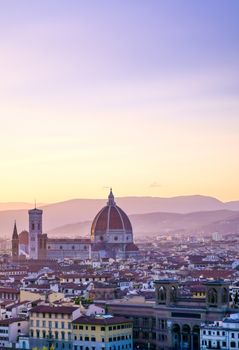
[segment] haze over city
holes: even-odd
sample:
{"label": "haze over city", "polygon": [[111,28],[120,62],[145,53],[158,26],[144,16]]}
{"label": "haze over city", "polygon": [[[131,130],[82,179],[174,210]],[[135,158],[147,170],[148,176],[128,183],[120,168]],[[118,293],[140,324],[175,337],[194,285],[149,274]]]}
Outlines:
{"label": "haze over city", "polygon": [[238,159],[239,139],[239,0],[86,0],[0,0],[0,255],[0,350],[239,350],[239,163]]}
{"label": "haze over city", "polygon": [[238,1],[149,1],[53,1],[1,0],[0,5],[0,77],[0,106],[1,202],[18,201],[47,203],[74,198],[105,198],[111,185],[117,196],[156,196],[165,197],[200,194],[213,196],[223,201],[239,199],[239,189],[238,185],[239,165],[237,154],[239,147],[239,101],[238,97],[239,51]]}

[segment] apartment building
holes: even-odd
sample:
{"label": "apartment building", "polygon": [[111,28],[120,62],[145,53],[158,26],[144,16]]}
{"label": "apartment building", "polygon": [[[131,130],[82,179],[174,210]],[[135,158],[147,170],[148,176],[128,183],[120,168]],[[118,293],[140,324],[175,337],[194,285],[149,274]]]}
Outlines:
{"label": "apartment building", "polygon": [[129,350],[133,349],[133,337],[132,330],[133,326],[132,322],[123,317],[116,317],[109,315],[96,315],[98,316],[90,317],[84,316],[77,319],[73,322],[73,342],[74,350]]}

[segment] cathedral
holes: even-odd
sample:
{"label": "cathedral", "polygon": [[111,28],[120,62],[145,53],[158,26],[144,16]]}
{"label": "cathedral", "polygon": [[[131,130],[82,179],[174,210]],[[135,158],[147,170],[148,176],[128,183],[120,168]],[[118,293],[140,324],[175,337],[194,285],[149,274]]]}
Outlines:
{"label": "cathedral", "polygon": [[81,238],[77,239],[61,238],[57,239],[49,238],[42,230],[42,222],[43,210],[35,208],[28,211],[29,217],[29,228],[28,241],[26,238],[26,230],[18,235],[15,222],[12,238],[12,255],[13,261],[17,261],[21,257],[32,259],[48,259],[52,260],[68,258],[84,260],[88,259],[97,260],[104,258],[123,259],[132,258],[136,258],[138,254],[138,247],[134,244],[133,237],[133,231],[131,223],[125,212],[115,204],[116,203],[111,189],[106,206],[101,209],[94,219],[91,228],[90,238]]}

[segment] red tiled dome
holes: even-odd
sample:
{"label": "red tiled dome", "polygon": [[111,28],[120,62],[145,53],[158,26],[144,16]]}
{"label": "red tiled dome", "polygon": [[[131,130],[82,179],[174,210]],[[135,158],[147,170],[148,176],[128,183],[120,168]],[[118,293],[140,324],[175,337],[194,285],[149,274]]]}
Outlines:
{"label": "red tiled dome", "polygon": [[93,221],[91,229],[91,236],[93,237],[97,234],[103,234],[112,231],[112,232],[117,231],[122,231],[128,233],[132,233],[132,227],[129,219],[125,212],[115,204],[114,197],[111,190],[109,197],[107,205],[98,213]]}
{"label": "red tiled dome", "polygon": [[29,233],[26,231],[22,231],[19,235],[19,244],[21,244],[28,245],[29,241]]}

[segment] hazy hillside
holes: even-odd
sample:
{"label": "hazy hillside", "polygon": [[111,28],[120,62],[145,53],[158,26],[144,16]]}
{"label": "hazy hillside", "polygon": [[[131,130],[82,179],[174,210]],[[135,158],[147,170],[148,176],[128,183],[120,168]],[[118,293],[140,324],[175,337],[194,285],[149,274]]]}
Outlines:
{"label": "hazy hillside", "polygon": [[[116,198],[117,204],[125,210],[129,215],[151,213],[149,217],[142,217],[137,221],[135,225],[140,225],[134,229],[144,232],[144,224],[148,231],[156,227],[154,221],[151,220],[153,213],[171,213],[180,214],[210,211],[235,210],[239,210],[239,201],[224,203],[216,199],[211,197],[195,195],[196,196],[184,196],[168,198],[150,197],[128,197]],[[43,222],[44,232],[49,232],[57,227],[90,221],[91,222],[96,214],[106,203],[106,199],[75,199],[41,206],[44,212]],[[14,221],[16,218],[19,231],[28,228],[28,216],[27,209],[33,206],[26,203],[0,203],[0,208],[9,208],[12,210],[0,210],[0,235],[5,236],[11,234]],[[169,225],[169,230],[174,224],[174,219],[168,217],[165,222],[164,226]],[[15,210],[16,207],[21,210]],[[131,218],[134,222],[134,217]]]}
{"label": "hazy hillside", "polygon": [[[160,233],[188,232],[191,233],[204,231],[205,233],[217,231],[224,233],[230,233],[229,228],[235,228],[237,222],[239,230],[239,213],[232,211],[212,211],[210,212],[199,212],[187,214],[163,213],[155,213],[131,215],[130,219],[132,223],[135,235],[137,237],[147,234],[156,235]],[[62,226],[48,232],[50,236],[60,236],[64,235],[73,237],[89,235],[90,231],[91,221],[89,221]],[[225,227],[225,222],[227,225],[225,232],[223,230]]]}
{"label": "hazy hillside", "polygon": [[232,210],[239,211],[239,201],[233,201],[225,203],[226,206],[228,210]]}

